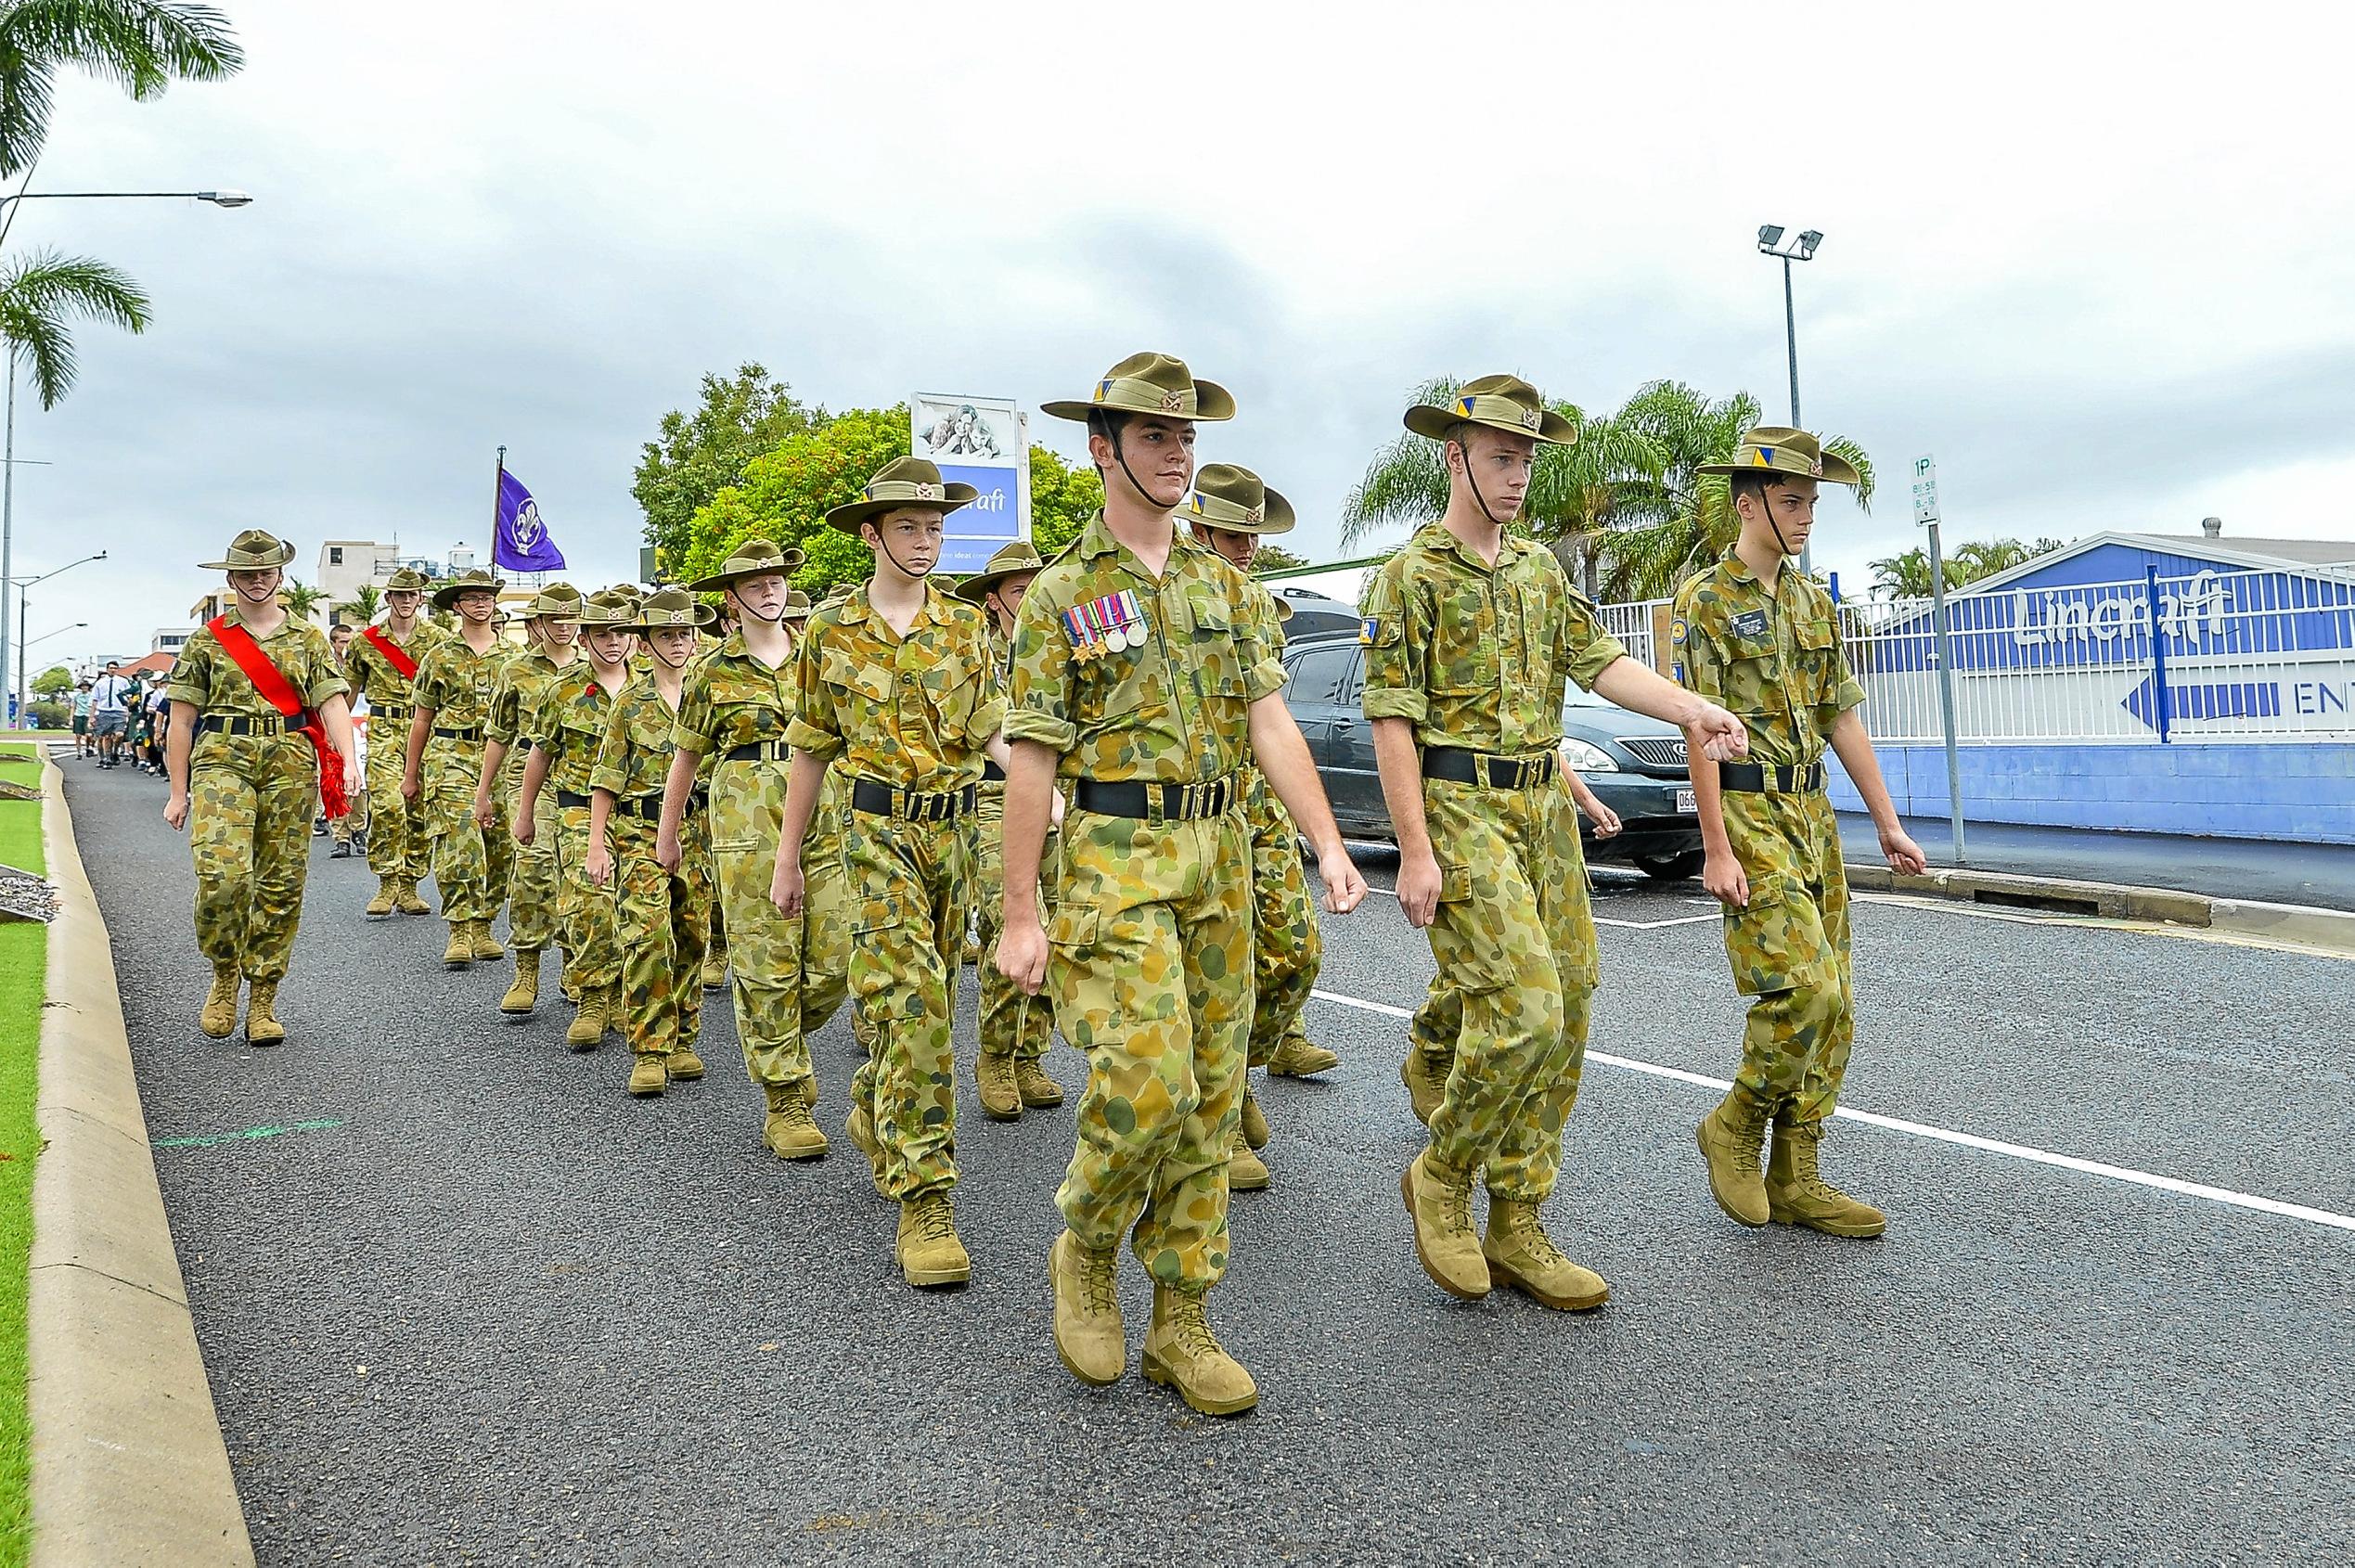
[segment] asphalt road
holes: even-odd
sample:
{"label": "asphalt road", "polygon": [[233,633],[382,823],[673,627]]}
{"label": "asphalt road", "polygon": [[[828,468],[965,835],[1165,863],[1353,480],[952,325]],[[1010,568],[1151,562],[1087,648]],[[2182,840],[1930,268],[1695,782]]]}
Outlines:
{"label": "asphalt road", "polygon": [[[155,781],[68,764],[70,800],[113,937],[160,1172],[248,1520],[263,1563],[1202,1563],[2331,1562],[2355,1560],[2355,1231],[1878,1126],[1844,1123],[1826,1164],[1893,1215],[1879,1243],[1733,1227],[1708,1202],[1690,1130],[1715,1095],[1666,1072],[1730,1073],[1738,1022],[1711,916],[1693,891],[1602,879],[1605,982],[1592,1048],[1646,1068],[1591,1065],[1551,1225],[1616,1292],[1604,1311],[1571,1318],[1507,1294],[1452,1304],[1420,1274],[1396,1182],[1420,1138],[1396,1079],[1404,1024],[1362,1006],[1312,1003],[1311,1030],[1345,1060],[1329,1081],[1269,1088],[1276,1189],[1235,1201],[1235,1266],[1212,1316],[1264,1389],[1255,1415],[1213,1422],[1137,1379],[1084,1390],[1051,1351],[1045,1263],[1072,1126],[1068,1109],[997,1126],[963,1102],[959,1217],[977,1273],[965,1292],[918,1295],[892,1267],[892,1220],[852,1150],[791,1168],[765,1154],[724,1000],[706,1010],[707,1080],[649,1104],[626,1099],[624,1054],[565,1055],[560,1006],[519,1027],[494,1011],[507,967],[444,974],[438,920],[365,923],[366,869],[317,855],[279,1049],[202,1038],[187,847],[160,823]],[[1859,906],[1860,1042],[1845,1104],[1913,1123],[2333,1212],[2355,1214],[2348,963],[2168,936],[1871,901]],[[1366,1003],[1410,1008],[1432,972],[1425,943],[1379,894],[1350,920],[1329,919],[1325,989]],[[817,1042],[827,1125],[839,1128],[854,1046],[841,1019]],[[1148,1302],[1128,1270],[1132,1364]],[[1075,1088],[1084,1063],[1059,1047],[1049,1067]]]}

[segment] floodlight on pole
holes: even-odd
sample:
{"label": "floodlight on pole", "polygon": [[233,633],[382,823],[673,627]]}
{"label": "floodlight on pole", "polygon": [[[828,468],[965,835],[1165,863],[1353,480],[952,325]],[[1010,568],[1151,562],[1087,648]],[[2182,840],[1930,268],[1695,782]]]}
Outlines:
{"label": "floodlight on pole", "polygon": [[[1823,238],[1821,231],[1804,230],[1787,244],[1783,242],[1784,227],[1770,225],[1759,227],[1757,250],[1782,262],[1785,293],[1790,413],[1789,423],[1794,428],[1802,428],[1795,346],[1795,316],[1791,266],[1794,261],[1811,261]],[[1800,557],[1803,572],[1810,564],[1809,551],[1804,546]]]}
{"label": "floodlight on pole", "polygon": [[1785,231],[1782,225],[1761,225],[1758,231],[1758,248],[1763,251],[1772,254]]}

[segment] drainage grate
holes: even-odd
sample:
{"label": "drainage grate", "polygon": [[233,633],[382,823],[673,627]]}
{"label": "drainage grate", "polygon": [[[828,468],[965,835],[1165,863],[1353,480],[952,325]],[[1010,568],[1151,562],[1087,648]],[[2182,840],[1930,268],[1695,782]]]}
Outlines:
{"label": "drainage grate", "polygon": [[2080,916],[2100,916],[2101,910],[2098,902],[2092,899],[2042,892],[2019,892],[1978,888],[1972,891],[1972,901],[1978,904]]}

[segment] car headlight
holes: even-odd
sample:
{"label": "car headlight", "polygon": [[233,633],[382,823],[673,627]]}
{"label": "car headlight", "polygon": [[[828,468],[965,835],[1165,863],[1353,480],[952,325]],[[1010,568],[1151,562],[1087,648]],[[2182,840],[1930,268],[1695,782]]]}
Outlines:
{"label": "car headlight", "polygon": [[1613,758],[1597,747],[1586,741],[1573,738],[1565,738],[1562,744],[1562,754],[1565,765],[1573,770],[1582,773],[1615,772],[1620,769]]}

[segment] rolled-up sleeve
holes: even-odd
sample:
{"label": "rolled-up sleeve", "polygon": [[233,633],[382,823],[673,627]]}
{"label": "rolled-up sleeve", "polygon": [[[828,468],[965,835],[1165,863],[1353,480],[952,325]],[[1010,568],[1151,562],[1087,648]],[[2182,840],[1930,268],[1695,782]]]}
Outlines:
{"label": "rolled-up sleeve", "polygon": [[829,761],[842,750],[843,742],[831,692],[822,675],[827,624],[822,622],[812,625],[801,647],[796,664],[796,709],[787,726],[786,741],[795,750]]}
{"label": "rolled-up sleeve", "polygon": [[1428,715],[1425,663],[1429,627],[1422,623],[1422,598],[1403,582],[1402,557],[1395,557],[1374,576],[1362,599],[1360,639],[1365,648],[1362,711],[1369,719],[1396,718],[1421,724]]}
{"label": "rolled-up sleeve", "polygon": [[1071,648],[1060,615],[1041,599],[1035,590],[1024,597],[1016,625],[1010,696],[1002,727],[1008,742],[1031,741],[1046,746],[1060,756],[1076,746],[1079,734],[1070,708]]}

